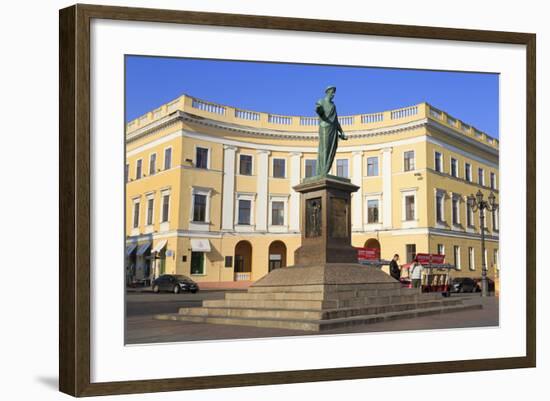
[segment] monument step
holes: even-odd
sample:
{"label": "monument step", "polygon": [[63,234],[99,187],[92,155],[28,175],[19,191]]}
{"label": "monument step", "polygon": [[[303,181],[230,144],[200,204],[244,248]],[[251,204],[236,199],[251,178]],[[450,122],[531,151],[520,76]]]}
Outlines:
{"label": "monument step", "polygon": [[416,292],[405,291],[405,295],[397,295],[378,297],[364,297],[358,296],[351,298],[346,297],[343,299],[338,298],[336,294],[333,294],[333,298],[323,300],[323,294],[317,293],[299,293],[295,292],[285,293],[234,293],[236,294],[227,293],[225,299],[221,300],[207,300],[203,301],[203,306],[212,307],[229,306],[238,307],[251,307],[285,309],[291,308],[304,309],[316,309],[341,308],[359,307],[373,305],[380,305],[410,302],[418,302],[443,299],[439,293],[423,294]]}
{"label": "monument step", "polygon": [[410,310],[423,309],[437,307],[454,306],[462,303],[462,300],[443,300],[405,303],[386,305],[376,305],[364,307],[352,308],[324,309],[318,308],[299,308],[295,305],[280,308],[270,307],[264,307],[257,305],[251,306],[245,303],[235,305],[235,302],[211,301],[213,303],[199,308],[195,307],[186,307],[179,310],[180,314],[198,316],[214,316],[235,317],[258,318],[320,320],[329,320],[364,315],[372,315]]}
{"label": "monument step", "polygon": [[387,313],[426,309],[437,307],[444,307],[462,305],[462,300],[429,300],[427,301],[399,303],[384,305],[372,305],[363,307],[347,308],[341,308],[322,312],[321,319],[324,320],[328,320],[365,315],[374,315]]}
{"label": "monument step", "polygon": [[263,328],[286,329],[314,332],[319,330],[319,324],[314,321],[308,321],[281,319],[267,319],[217,316],[203,316],[172,314],[163,314],[161,315],[155,315],[153,319],[160,320],[169,320],[202,323],[231,325],[259,327]]}
{"label": "monument step", "polygon": [[328,320],[306,320],[284,319],[260,318],[234,317],[207,315],[164,314],[153,316],[158,320],[167,320],[184,321],[202,323],[235,325],[298,330],[317,332],[375,323],[392,320],[412,318],[431,315],[481,309],[482,304],[476,304],[472,305],[463,305],[443,306],[421,309],[393,312],[371,315],[364,315]]}
{"label": "monument step", "polygon": [[429,299],[437,299],[441,298],[441,293],[429,293],[421,294],[418,289],[406,288],[392,289],[353,291],[308,292],[290,291],[266,292],[256,292],[226,293],[226,299],[254,302],[259,301],[297,301],[301,300],[308,301],[338,301],[344,306],[346,305],[351,306],[360,305],[368,303],[377,303],[377,297],[394,297],[386,300],[386,302],[391,302],[391,299],[399,300],[398,296],[408,296],[412,295]]}
{"label": "monument step", "polygon": [[297,300],[291,299],[273,300],[253,299],[255,300],[245,299],[226,299],[220,300],[207,300],[203,301],[203,307],[226,307],[249,308],[282,309],[303,309],[316,310],[337,308],[338,304],[338,301],[308,300]]}
{"label": "monument step", "polygon": [[469,305],[459,304],[458,305],[446,306],[440,306],[428,308],[383,313],[374,315],[363,315],[337,319],[325,320],[319,322],[319,331],[323,331],[336,329],[360,325],[371,324],[379,322],[401,319],[406,319],[439,314],[465,311],[472,310],[482,309],[482,304]]}
{"label": "monument step", "polygon": [[250,307],[221,307],[184,308],[180,308],[179,313],[183,315],[196,316],[211,316],[222,317],[247,318],[270,319],[284,319],[316,321],[321,319],[322,315],[322,311],[319,309],[315,310],[299,309],[252,308]]}
{"label": "monument step", "polygon": [[[248,288],[248,292],[256,293],[260,292],[264,293],[299,292],[323,292],[327,293],[351,291],[356,291],[375,290],[379,291],[386,290],[399,290],[403,288],[398,281],[393,280],[389,282],[381,282],[345,284],[312,284],[292,285],[252,286]],[[293,269],[292,267],[284,269]]]}
{"label": "monument step", "polygon": [[287,300],[298,301],[302,300],[307,301],[322,301],[324,297],[322,292],[299,292],[295,291],[293,292],[243,292],[239,293],[235,292],[227,292],[225,295],[225,299],[230,300],[245,300],[253,302],[260,300],[268,301],[269,300]]}

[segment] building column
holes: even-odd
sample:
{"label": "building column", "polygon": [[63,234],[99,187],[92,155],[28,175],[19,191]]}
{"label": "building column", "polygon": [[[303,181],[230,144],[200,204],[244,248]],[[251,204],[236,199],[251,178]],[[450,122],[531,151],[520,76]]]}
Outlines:
{"label": "building column", "polygon": [[223,176],[223,185],[222,208],[222,230],[234,230],[234,207],[235,195],[234,191],[235,187],[235,156],[237,148],[233,146],[224,145]]}
{"label": "building column", "polygon": [[381,150],[382,158],[382,169],[383,207],[383,223],[382,221],[383,228],[392,228],[392,148],[385,148]]}
{"label": "building column", "polygon": [[256,222],[255,227],[257,231],[267,231],[268,203],[268,187],[269,159],[270,151],[264,150],[259,150],[257,153],[257,193],[256,202],[257,200],[256,209]]}
{"label": "building column", "polygon": [[290,155],[290,190],[289,207],[287,212],[289,217],[289,232],[300,232],[300,194],[293,189],[292,188],[300,183],[301,179],[301,164],[302,152],[292,152]]}
{"label": "building column", "polygon": [[363,193],[362,189],[363,171],[363,151],[354,151],[352,154],[352,173],[351,180],[352,184],[357,185],[360,189],[356,192],[351,194],[352,198],[352,231],[363,231]]}

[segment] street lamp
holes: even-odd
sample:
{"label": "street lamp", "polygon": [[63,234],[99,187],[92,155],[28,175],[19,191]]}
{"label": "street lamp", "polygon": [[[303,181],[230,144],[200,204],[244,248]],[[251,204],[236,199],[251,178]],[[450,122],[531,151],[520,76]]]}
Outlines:
{"label": "street lamp", "polygon": [[484,201],[482,191],[479,189],[475,196],[471,194],[468,198],[468,203],[474,213],[479,209],[480,217],[481,234],[482,270],[482,296],[488,296],[487,274],[487,270],[485,254],[485,210],[492,212],[496,211],[499,206],[496,202],[496,197],[492,191],[488,197],[488,201]]}

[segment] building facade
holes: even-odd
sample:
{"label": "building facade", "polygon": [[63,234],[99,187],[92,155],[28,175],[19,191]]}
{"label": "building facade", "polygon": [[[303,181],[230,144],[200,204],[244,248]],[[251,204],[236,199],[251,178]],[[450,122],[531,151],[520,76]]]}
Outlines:
{"label": "building facade", "polygon": [[[300,195],[291,188],[305,177],[315,174],[318,121],[316,117],[285,116],[240,109],[201,100],[185,95],[128,123],[126,134],[126,267],[129,280],[146,279],[165,273],[185,274],[200,282],[256,281],[273,269],[293,265],[295,251],[300,245]],[[481,254],[479,211],[475,214],[468,206],[467,197],[481,189],[486,198],[492,192],[499,198],[498,140],[426,103],[377,113],[338,117],[349,140],[340,143],[331,174],[347,177],[360,188],[352,197],[352,244],[357,247],[380,247],[382,259],[390,259],[396,253],[400,254],[402,263],[409,262],[416,253],[445,253],[447,263],[455,264],[459,269],[455,276],[481,277],[482,256],[486,259],[489,278],[499,274],[498,249],[499,227],[498,212],[485,214],[486,254]]]}

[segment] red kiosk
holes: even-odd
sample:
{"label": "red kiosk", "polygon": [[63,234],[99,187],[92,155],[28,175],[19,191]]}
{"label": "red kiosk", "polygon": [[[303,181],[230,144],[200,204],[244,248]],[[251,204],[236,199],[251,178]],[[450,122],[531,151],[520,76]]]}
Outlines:
{"label": "red kiosk", "polygon": [[[422,253],[418,253],[415,257],[423,267],[422,282],[422,292],[438,292],[449,293],[451,281],[451,271],[456,269],[455,265],[445,263],[445,255]],[[403,285],[410,288],[411,284],[410,279],[403,278],[404,271],[408,271],[410,267],[410,264],[406,264],[402,266],[402,277],[401,281]]]}

